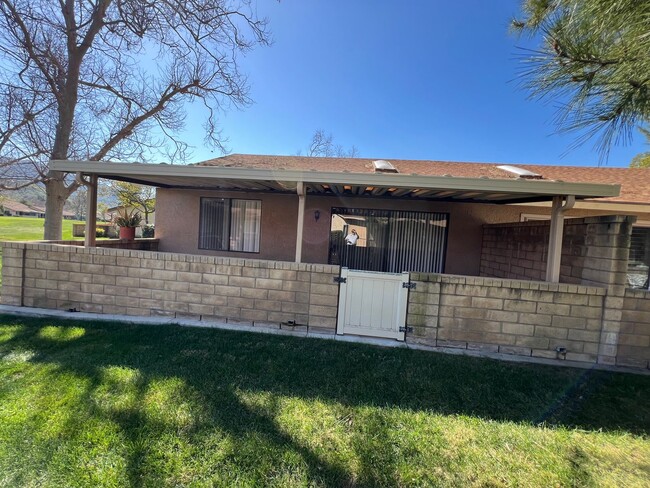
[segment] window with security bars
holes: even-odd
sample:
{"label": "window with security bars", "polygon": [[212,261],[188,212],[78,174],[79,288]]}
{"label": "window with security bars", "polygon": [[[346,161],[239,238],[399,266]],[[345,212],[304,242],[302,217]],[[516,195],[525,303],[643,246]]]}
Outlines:
{"label": "window with security bars", "polygon": [[448,214],[440,213],[340,208],[333,208],[330,238],[329,263],[359,270],[401,273],[406,271],[443,273],[447,238]]}
{"label": "window with security bars", "polygon": [[648,289],[649,285],[648,283],[650,264],[650,227],[633,227],[631,238],[628,266],[628,285],[633,288],[639,288]]}
{"label": "window with security bars", "polygon": [[261,200],[248,200],[221,198],[201,198],[199,234],[199,249],[258,253],[260,244],[261,210]]}

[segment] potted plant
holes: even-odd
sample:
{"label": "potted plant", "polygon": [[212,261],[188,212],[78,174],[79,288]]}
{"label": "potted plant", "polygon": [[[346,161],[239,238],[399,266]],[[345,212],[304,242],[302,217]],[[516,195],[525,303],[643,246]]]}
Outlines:
{"label": "potted plant", "polygon": [[142,219],[141,214],[133,209],[129,210],[125,207],[122,207],[117,210],[117,215],[113,219],[114,224],[120,227],[120,231],[119,235],[120,239],[134,240],[135,236],[135,230],[139,225]]}

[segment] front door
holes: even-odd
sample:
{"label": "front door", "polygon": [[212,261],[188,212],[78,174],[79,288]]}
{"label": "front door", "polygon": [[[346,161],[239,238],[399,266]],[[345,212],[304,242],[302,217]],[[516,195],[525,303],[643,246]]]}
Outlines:
{"label": "front door", "polygon": [[405,336],[404,330],[406,318],[408,289],[402,285],[409,281],[409,273],[388,273],[352,270],[342,267],[337,328],[337,334],[348,334],[395,339],[403,341]]}

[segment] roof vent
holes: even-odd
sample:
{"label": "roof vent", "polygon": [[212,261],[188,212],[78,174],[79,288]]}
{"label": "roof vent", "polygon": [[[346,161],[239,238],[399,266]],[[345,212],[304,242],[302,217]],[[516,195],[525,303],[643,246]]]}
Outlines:
{"label": "roof vent", "polygon": [[375,173],[398,173],[398,170],[389,162],[385,160],[377,160],[372,162]]}
{"label": "roof vent", "polygon": [[501,165],[496,168],[514,174],[523,179],[541,179],[544,177],[541,175],[515,166],[509,165]]}

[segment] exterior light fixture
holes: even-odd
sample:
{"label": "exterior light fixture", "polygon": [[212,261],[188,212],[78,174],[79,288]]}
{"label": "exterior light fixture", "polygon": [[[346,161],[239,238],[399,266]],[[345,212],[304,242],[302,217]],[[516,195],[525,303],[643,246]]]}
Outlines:
{"label": "exterior light fixture", "polygon": [[317,222],[320,218],[320,210],[315,210],[314,215],[315,221]]}

